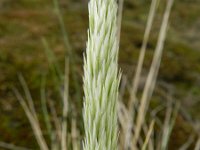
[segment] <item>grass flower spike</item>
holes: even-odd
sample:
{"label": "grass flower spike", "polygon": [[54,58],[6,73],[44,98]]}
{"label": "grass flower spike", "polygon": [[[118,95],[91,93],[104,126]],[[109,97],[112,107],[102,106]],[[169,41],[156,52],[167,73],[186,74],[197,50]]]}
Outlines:
{"label": "grass flower spike", "polygon": [[84,150],[116,150],[117,148],[118,129],[117,126],[117,109],[118,89],[120,80],[120,76],[118,72],[118,54],[119,42],[117,36],[118,29],[117,22],[117,10],[118,8],[116,0],[90,0],[89,5],[89,21],[88,40],[87,45],[86,54],[84,58],[84,92],[85,96],[84,101],[84,108],[83,112],[85,132],[84,146]]}

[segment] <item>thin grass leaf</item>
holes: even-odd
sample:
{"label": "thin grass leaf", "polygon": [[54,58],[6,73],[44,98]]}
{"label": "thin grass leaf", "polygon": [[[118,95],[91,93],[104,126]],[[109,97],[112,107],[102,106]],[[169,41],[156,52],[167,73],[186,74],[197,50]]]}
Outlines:
{"label": "thin grass leaf", "polygon": [[31,112],[37,121],[38,121],[37,118],[37,117],[34,105],[32,97],[27,85],[27,84],[24,78],[20,73],[18,76],[18,77],[21,84],[24,92],[27,100],[28,102],[29,107]]}
{"label": "thin grass leaf", "polygon": [[[132,92],[136,94],[137,94],[139,83],[140,79],[143,66],[144,60],[145,55],[147,46],[149,40],[150,32],[152,28],[153,21],[155,17],[155,13],[157,9],[158,0],[152,0],[150,9],[149,13],[146,27],[143,39],[143,42],[141,47],[140,52],[139,58],[136,70],[136,72],[132,85],[133,83],[132,87],[133,86]],[[133,101],[132,98],[130,102]],[[132,105],[129,106],[132,107]]]}
{"label": "thin grass leaf", "polygon": [[[60,7],[58,1],[59,0],[53,0],[55,8],[55,11],[58,18],[61,31],[63,38],[64,43],[66,48],[65,55],[65,57],[69,59],[69,61],[71,68],[72,78],[73,82],[72,82],[74,85],[76,92],[76,100],[80,100],[81,98],[81,91],[80,93],[81,89],[80,86],[78,82],[78,78],[75,68],[76,63],[75,65],[75,63],[77,58],[75,57],[77,57],[73,52],[73,50],[68,37],[69,37],[65,27],[64,19],[63,18]],[[74,59],[71,59],[72,58]]]}
{"label": "thin grass leaf", "polygon": [[44,118],[45,123],[47,128],[48,134],[51,141],[52,144],[53,142],[53,138],[52,138],[54,133],[53,132],[51,123],[49,113],[47,107],[46,90],[45,92],[46,79],[44,76],[42,79],[40,92],[41,94],[41,102],[42,110]]}
{"label": "thin grass leaf", "polygon": [[180,150],[188,150],[188,149],[194,141],[194,135],[190,135],[192,136],[189,136],[188,140],[178,149]]}
{"label": "thin grass leaf", "polygon": [[[147,43],[149,39],[149,37],[153,22],[156,10],[156,8],[157,0],[152,0],[152,1],[151,5],[147,22],[147,26],[146,27],[144,36],[142,46],[140,52],[140,54],[137,67],[135,76],[132,84],[132,88],[130,94],[130,98],[128,107],[129,111],[129,115],[132,116],[133,114],[134,105],[136,102],[136,96],[139,83],[142,69],[145,55],[146,51]],[[131,136],[132,136],[130,131],[132,130],[133,126],[132,124],[133,120],[134,119],[130,119],[128,123],[126,124],[129,124],[127,128],[125,140],[126,141],[126,145],[125,149],[129,149],[127,148],[130,147],[131,140]]]}
{"label": "thin grass leaf", "polygon": [[57,114],[54,103],[52,103],[54,102],[50,100],[48,101],[49,105],[50,111],[52,117],[52,121],[53,121],[55,127],[55,131],[57,136],[56,140],[59,141],[61,141],[62,130],[62,126]]}
{"label": "thin grass leaf", "polygon": [[68,36],[69,37],[66,30],[65,25],[62,14],[61,15],[61,11],[60,9],[58,0],[53,0],[54,6],[55,8],[55,12],[58,18],[59,23],[61,31],[63,38],[63,39],[66,49],[65,54],[66,52],[66,56],[73,56],[71,44],[70,44],[69,40]]}
{"label": "thin grass leaf", "polygon": [[118,16],[117,20],[118,28],[118,41],[120,42],[121,28],[122,20],[123,10],[124,0],[119,0],[118,8],[119,6],[118,11]]}
{"label": "thin grass leaf", "polygon": [[39,124],[38,119],[34,118],[38,116],[34,116],[34,113],[33,115],[30,109],[23,98],[20,94],[16,88],[13,88],[13,91],[19,101],[27,116],[27,118],[28,118],[34,133],[36,139],[41,150],[49,150],[49,149],[45,140],[43,136],[42,131]]}
{"label": "thin grass leaf", "polygon": [[161,60],[163,50],[164,42],[165,41],[167,28],[168,22],[169,17],[173,2],[173,0],[169,0],[168,2],[167,0],[167,4],[163,19],[159,35],[157,44],[154,55],[152,63],[147,79],[144,90],[142,95],[141,102],[140,107],[139,105],[138,116],[136,122],[136,131],[134,135],[134,139],[133,142],[135,146],[136,144],[140,134],[141,128],[145,118],[147,109],[149,104],[149,100],[151,96],[152,96],[156,81]]}
{"label": "thin grass leaf", "polygon": [[72,118],[71,125],[71,133],[72,145],[72,149],[75,150],[80,150],[80,143],[79,139],[80,135],[77,128],[77,124],[76,119]]}
{"label": "thin grass leaf", "polygon": [[195,148],[194,150],[199,150],[200,148],[200,136],[196,143]]}
{"label": "thin grass leaf", "polygon": [[16,146],[16,145],[3,142],[0,141],[0,147],[8,150],[31,150],[31,149],[19,146]]}
{"label": "thin grass leaf", "polygon": [[63,116],[62,125],[62,129],[61,142],[62,150],[67,150],[67,119],[68,109],[69,93],[69,62],[67,58],[66,57],[65,68],[65,73],[64,86],[64,90],[63,105],[63,114],[62,118]]}
{"label": "thin grass leaf", "polygon": [[58,89],[61,89],[59,88],[61,83],[62,83],[63,79],[62,71],[61,71],[60,67],[57,62],[57,60],[54,53],[53,52],[50,48],[48,44],[48,43],[45,38],[42,38],[42,43],[44,47],[45,52],[47,56],[51,69],[52,70],[54,79],[57,86],[59,85]]}
{"label": "thin grass leaf", "polygon": [[142,147],[142,150],[146,150],[151,136],[152,134],[152,133],[154,127],[154,123],[156,122],[152,121],[150,125],[149,129],[146,135],[145,141]]}

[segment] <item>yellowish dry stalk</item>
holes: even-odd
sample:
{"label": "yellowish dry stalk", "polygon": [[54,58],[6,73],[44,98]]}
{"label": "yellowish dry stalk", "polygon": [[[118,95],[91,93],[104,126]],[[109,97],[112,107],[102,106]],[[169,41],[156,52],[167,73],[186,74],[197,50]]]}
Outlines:
{"label": "yellowish dry stalk", "polygon": [[153,21],[155,14],[156,10],[157,0],[152,0],[151,6],[150,9],[148,18],[147,23],[143,40],[142,46],[140,52],[140,54],[138,62],[135,76],[132,84],[132,88],[130,94],[130,98],[128,107],[130,118],[127,123],[126,131],[125,136],[125,149],[128,149],[131,145],[131,139],[132,135],[130,131],[132,130],[133,126],[133,120],[131,116],[133,115],[134,110],[134,106],[137,101],[137,92],[140,79],[142,69],[145,55],[146,51],[147,44],[149,39],[150,32],[152,27]]}
{"label": "yellowish dry stalk", "polygon": [[173,2],[173,0],[168,0],[161,27],[159,35],[158,40],[155,51],[152,64],[148,75],[144,90],[141,100],[140,107],[139,105],[138,115],[136,121],[135,131],[133,143],[135,146],[138,140],[143,123],[145,118],[147,109],[149,104],[149,100],[152,95],[155,85],[161,60],[162,56],[164,42],[166,37],[166,33],[168,24],[168,21],[172,6]]}
{"label": "yellowish dry stalk", "polygon": [[154,124],[155,124],[154,120],[153,120],[150,125],[148,132],[147,132],[145,141],[142,147],[142,150],[146,150],[147,148],[147,146],[151,137],[153,129],[154,129]]}
{"label": "yellowish dry stalk", "polygon": [[38,116],[36,116],[32,113],[30,108],[29,107],[26,103],[22,96],[19,93],[14,87],[13,90],[16,96],[25,112],[27,116],[27,117],[29,120],[34,133],[39,146],[41,150],[49,150],[49,149],[45,140],[43,136],[42,131],[40,127],[40,125],[38,121],[38,119],[34,118]]}
{"label": "yellowish dry stalk", "polygon": [[61,140],[61,144],[62,150],[67,150],[67,121],[68,107],[69,91],[69,62],[67,58],[66,57],[65,67],[65,71],[64,86],[64,92],[63,96],[64,94],[63,101],[63,118],[62,125]]}

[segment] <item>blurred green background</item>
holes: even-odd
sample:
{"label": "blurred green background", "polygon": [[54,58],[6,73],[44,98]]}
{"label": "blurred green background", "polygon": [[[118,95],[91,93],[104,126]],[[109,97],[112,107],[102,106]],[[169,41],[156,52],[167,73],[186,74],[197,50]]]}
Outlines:
{"label": "blurred green background", "polygon": [[[44,46],[40,39],[45,38],[53,51],[63,71],[65,52],[66,48],[63,41],[62,33],[52,0],[0,0],[0,141],[6,142],[37,149],[36,142],[28,121],[21,107],[13,94],[11,87],[14,86],[20,89],[20,84],[18,78],[18,74],[22,74],[25,78],[29,87],[35,102],[36,109],[41,115],[40,102],[40,93],[41,79],[43,74],[47,74],[47,97],[54,100],[60,100],[55,91],[55,87],[49,67],[47,56],[45,53]],[[168,32],[164,50],[164,54],[158,78],[155,95],[152,100],[159,99],[161,102],[166,100],[159,93],[160,89],[165,92],[169,89],[173,92],[174,101],[180,101],[183,113],[178,116],[172,137],[174,147],[178,146],[185,142],[190,133],[194,130],[190,122],[197,123],[200,119],[200,38],[200,0],[175,0],[170,19]],[[124,75],[130,80],[132,79],[135,67],[137,63],[139,51],[141,46],[147,18],[151,0],[125,0],[122,25],[121,42],[120,48],[119,63]],[[74,55],[71,59],[74,63],[74,69],[80,89],[82,85],[82,63],[83,53],[86,47],[88,20],[87,1],[81,0],[58,0],[64,17],[65,26]],[[153,26],[147,52],[143,77],[144,78],[148,71],[156,43],[163,12],[165,7],[165,0],[160,0],[160,3]],[[74,89],[74,84],[70,82],[70,109],[71,113],[75,110],[75,116],[81,119],[82,99],[76,99],[77,92]],[[79,128],[83,128],[80,122]],[[41,117],[41,124],[44,124]]]}

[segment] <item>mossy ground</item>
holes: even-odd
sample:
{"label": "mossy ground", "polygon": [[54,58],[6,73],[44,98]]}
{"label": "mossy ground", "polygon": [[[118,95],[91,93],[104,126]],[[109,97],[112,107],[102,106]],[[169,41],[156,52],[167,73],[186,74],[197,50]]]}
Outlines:
{"label": "mossy ground", "polygon": [[[41,113],[40,104],[40,91],[41,77],[44,72],[49,72],[49,67],[43,44],[42,45],[41,38],[46,38],[50,47],[55,53],[61,66],[64,66],[64,52],[66,49],[63,40],[57,17],[54,12],[52,0],[1,0],[0,3],[0,92],[0,141],[4,141],[24,146],[33,147],[37,147],[33,134],[25,115],[21,107],[12,92],[10,87],[15,86],[20,89],[20,85],[17,76],[19,73],[23,74],[34,97],[37,111]],[[198,25],[200,24],[200,1],[178,0],[175,3],[170,20],[170,26],[165,47],[164,54],[158,79],[158,82],[165,82],[174,88],[174,97],[182,103],[184,108],[188,111],[193,119],[200,119],[200,113],[198,112],[200,105],[198,100],[200,96],[200,80],[199,76],[200,68],[200,30]],[[121,43],[119,61],[124,74],[127,74],[130,80],[138,58],[139,51],[142,41],[149,5],[149,1],[134,2],[131,0],[125,1],[124,16],[122,26]],[[66,27],[69,37],[70,43],[73,49],[73,53],[78,56],[75,62],[75,67],[76,73],[79,79],[79,83],[81,88],[82,62],[82,58],[85,47],[87,38],[87,29],[88,25],[87,10],[86,4],[81,4],[79,0],[73,2],[61,0],[60,2]],[[155,47],[163,10],[164,3],[159,9],[156,18],[148,47],[145,64],[145,70],[144,74],[146,74],[150,65],[153,53]],[[49,89],[49,97],[55,97],[54,90],[50,90],[55,86],[50,74],[47,79],[47,89]],[[74,102],[77,113],[81,118],[81,111],[82,99]],[[188,134],[188,128],[178,127],[173,131],[182,134]],[[76,93],[71,85],[71,91],[72,99]],[[178,141],[172,141],[179,145],[181,144],[180,136]],[[183,118],[181,121],[188,124]]]}

